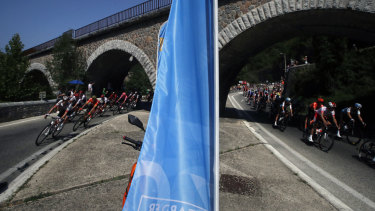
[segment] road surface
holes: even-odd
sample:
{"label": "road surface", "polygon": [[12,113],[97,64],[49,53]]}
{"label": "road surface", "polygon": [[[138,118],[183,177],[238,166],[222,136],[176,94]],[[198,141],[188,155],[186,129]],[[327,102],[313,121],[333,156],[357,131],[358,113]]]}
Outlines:
{"label": "road surface", "polygon": [[269,119],[267,113],[260,113],[253,110],[246,102],[241,92],[230,93],[228,97],[233,106],[240,111],[250,124],[253,129],[257,132],[270,144],[302,171],[335,196],[354,210],[375,210],[375,169],[365,163],[358,160],[356,147],[340,141],[335,141],[333,148],[327,153],[320,150],[316,147],[308,144],[301,140],[302,132],[298,129],[293,127],[289,127],[283,132],[272,127],[273,120]]}

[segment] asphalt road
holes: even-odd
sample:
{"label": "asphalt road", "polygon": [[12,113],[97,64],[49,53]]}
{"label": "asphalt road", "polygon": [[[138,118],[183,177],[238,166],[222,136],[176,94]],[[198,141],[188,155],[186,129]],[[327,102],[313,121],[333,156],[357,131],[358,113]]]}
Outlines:
{"label": "asphalt road", "polygon": [[[62,131],[56,139],[50,137],[43,142],[41,146],[35,146],[35,139],[44,127],[51,122],[51,118],[44,119],[42,115],[37,117],[14,121],[0,124],[0,182],[10,182],[26,168],[41,157],[43,156],[55,147],[65,141],[77,135],[86,128],[81,127],[77,131],[73,132],[73,126],[74,122],[65,125]],[[112,112],[108,110],[103,117],[95,117],[90,123],[89,127],[94,126],[104,121],[113,117]],[[78,120],[77,116],[73,121]]]}
{"label": "asphalt road", "polygon": [[363,162],[359,161],[356,147],[341,141],[335,141],[333,148],[327,153],[320,150],[317,147],[307,144],[301,140],[302,132],[298,129],[293,127],[289,127],[283,132],[272,127],[273,120],[269,119],[267,113],[264,112],[260,113],[253,110],[250,106],[246,104],[245,99],[242,95],[242,91],[236,93],[232,93],[228,96],[235,108],[239,110],[245,110],[242,114],[252,125],[253,129],[259,133],[275,148],[290,161],[306,174],[331,193],[354,210],[375,210],[375,168]]}

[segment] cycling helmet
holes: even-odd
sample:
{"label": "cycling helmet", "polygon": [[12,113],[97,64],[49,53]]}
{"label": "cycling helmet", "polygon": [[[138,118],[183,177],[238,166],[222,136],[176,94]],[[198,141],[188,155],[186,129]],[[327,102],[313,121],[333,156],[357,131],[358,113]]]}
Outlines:
{"label": "cycling helmet", "polygon": [[355,108],[360,109],[362,108],[362,105],[359,103],[355,103]]}
{"label": "cycling helmet", "polygon": [[288,96],[285,100],[286,102],[290,102],[291,100]]}
{"label": "cycling helmet", "polygon": [[336,104],[333,102],[328,102],[328,107],[331,108],[336,108]]}
{"label": "cycling helmet", "polygon": [[318,98],[317,101],[319,103],[324,103],[324,99],[322,98]]}
{"label": "cycling helmet", "polygon": [[64,95],[63,98],[64,101],[68,100],[70,98],[68,96]]}

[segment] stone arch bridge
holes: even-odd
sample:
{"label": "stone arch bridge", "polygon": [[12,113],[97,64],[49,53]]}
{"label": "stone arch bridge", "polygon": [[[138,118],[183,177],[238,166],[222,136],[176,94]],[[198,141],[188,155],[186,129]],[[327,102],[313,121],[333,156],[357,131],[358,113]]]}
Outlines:
{"label": "stone arch bridge", "polygon": [[[229,88],[233,84],[236,77],[248,57],[256,54],[272,44],[302,35],[322,35],[345,36],[369,45],[375,44],[375,2],[371,0],[219,0],[219,29],[220,83],[220,99],[221,109],[224,108]],[[136,64],[140,64],[148,76],[151,83],[155,87],[156,79],[156,68],[158,32],[162,24],[167,21],[169,10],[168,6],[161,9],[155,10],[107,28],[101,29],[76,38],[79,48],[83,51],[87,61],[87,70],[92,76],[97,85],[105,87],[110,82],[116,87],[120,87],[130,68]],[[34,52],[29,55],[31,65],[28,71],[39,70],[45,74],[51,85],[56,87],[45,66],[47,60],[51,59],[51,48]]]}

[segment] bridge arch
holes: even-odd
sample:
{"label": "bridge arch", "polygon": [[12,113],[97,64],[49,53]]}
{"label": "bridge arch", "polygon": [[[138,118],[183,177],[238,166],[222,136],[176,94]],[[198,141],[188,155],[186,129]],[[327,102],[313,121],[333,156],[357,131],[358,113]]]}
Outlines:
{"label": "bridge arch", "polygon": [[[128,57],[125,59],[129,59],[130,63],[134,58],[142,66],[146,73],[153,88],[155,87],[156,81],[156,70],[154,65],[145,53],[139,48],[133,44],[127,41],[121,40],[112,40],[103,44],[96,49],[90,56],[87,60],[87,71],[91,71],[90,70],[95,62],[106,54],[110,53],[110,52],[120,56],[119,54],[126,54]],[[122,61],[125,58],[121,58]]]}
{"label": "bridge arch", "polygon": [[230,86],[235,83],[235,79],[249,57],[255,55],[273,44],[298,36],[309,35],[319,35],[342,36],[348,37],[354,40],[371,45],[375,45],[375,5],[373,1],[353,0],[273,0],[257,7],[233,21],[220,31],[218,38],[219,39],[220,73],[220,102],[221,112],[225,108],[225,104]]}
{"label": "bridge arch", "polygon": [[[25,75],[35,70],[39,71],[45,76],[48,81],[49,85],[52,89],[56,89],[57,87],[57,85],[53,80],[51,75],[47,69],[43,64],[39,63],[32,63],[27,69],[25,73]],[[25,76],[24,76],[21,81],[23,81],[23,80]]]}

